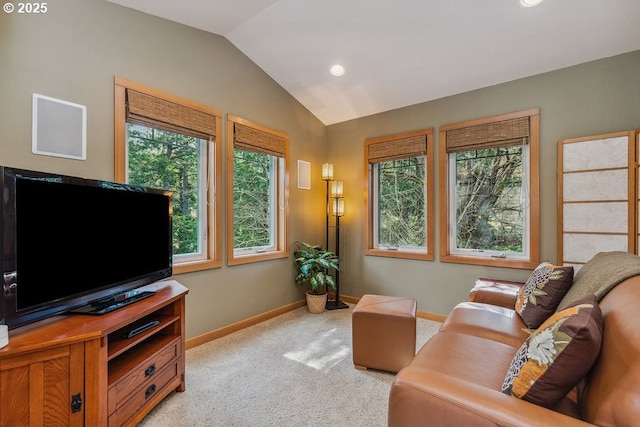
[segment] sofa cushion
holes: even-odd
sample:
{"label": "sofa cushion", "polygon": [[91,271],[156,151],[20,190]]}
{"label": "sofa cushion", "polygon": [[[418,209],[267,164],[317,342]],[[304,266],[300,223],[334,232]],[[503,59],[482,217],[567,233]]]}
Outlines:
{"label": "sofa cushion", "polygon": [[519,282],[493,279],[487,278],[481,278],[476,281],[474,286],[469,293],[468,302],[475,302],[489,304],[507,308],[513,309],[520,289],[524,286],[524,282]]}
{"label": "sofa cushion", "polygon": [[520,290],[517,297],[515,307],[516,312],[521,316],[528,328],[533,329],[537,328],[552,314],[556,311],[558,305],[573,283],[573,267],[556,266],[546,261],[537,266],[524,285]]}
{"label": "sofa cushion", "polygon": [[520,317],[514,310],[489,304],[473,302],[458,303],[449,314],[443,323],[440,330],[444,332],[453,331],[501,342],[514,347],[517,349],[530,335],[525,324]]}
{"label": "sofa cushion", "polygon": [[438,332],[419,350],[409,366],[423,370],[431,370],[486,387],[494,392],[498,391],[504,379],[504,374],[519,347],[456,331]]}
{"label": "sofa cushion", "polygon": [[598,356],[602,340],[603,326],[602,314],[594,296],[588,296],[577,301],[572,305],[548,318],[522,345],[513,359],[502,386],[503,392],[545,407],[553,407],[587,374]]}

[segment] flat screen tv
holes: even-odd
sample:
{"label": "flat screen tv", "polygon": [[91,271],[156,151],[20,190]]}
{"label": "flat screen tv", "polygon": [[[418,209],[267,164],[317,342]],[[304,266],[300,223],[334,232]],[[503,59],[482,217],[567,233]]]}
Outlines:
{"label": "flat screen tv", "polygon": [[4,291],[0,307],[1,322],[12,329],[49,317],[74,310],[91,314],[100,314],[147,295],[136,289],[172,275],[172,245],[171,192],[131,185],[0,166],[0,186],[2,190],[2,206],[0,210],[1,264]]}

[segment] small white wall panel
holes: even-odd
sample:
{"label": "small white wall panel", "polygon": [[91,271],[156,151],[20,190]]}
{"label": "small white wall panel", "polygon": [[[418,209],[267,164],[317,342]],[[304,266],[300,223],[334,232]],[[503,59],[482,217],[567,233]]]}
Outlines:
{"label": "small white wall panel", "polygon": [[32,152],[36,154],[80,160],[86,160],[86,124],[87,110],[86,106],[77,104],[34,93],[32,97]]}
{"label": "small white wall panel", "polygon": [[311,163],[303,160],[298,160],[297,164],[298,184],[298,188],[302,189],[311,190]]}

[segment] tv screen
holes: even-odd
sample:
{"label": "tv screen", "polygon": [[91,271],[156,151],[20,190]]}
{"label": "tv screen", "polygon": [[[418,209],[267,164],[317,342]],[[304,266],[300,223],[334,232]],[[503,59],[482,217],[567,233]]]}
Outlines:
{"label": "tv screen", "polygon": [[2,245],[3,251],[2,267],[4,278],[3,322],[13,328],[123,293],[172,275],[171,220],[171,192],[131,185],[22,170],[3,167]]}

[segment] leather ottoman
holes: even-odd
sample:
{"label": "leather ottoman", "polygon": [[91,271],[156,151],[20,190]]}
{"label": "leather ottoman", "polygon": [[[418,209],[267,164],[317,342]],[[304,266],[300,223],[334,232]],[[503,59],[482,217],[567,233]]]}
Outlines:
{"label": "leather ottoman", "polygon": [[373,369],[387,371],[395,373],[409,364],[415,355],[416,339],[416,301],[412,299],[397,297],[374,295],[366,295],[362,297],[352,312],[352,333],[353,363],[357,369]]}

